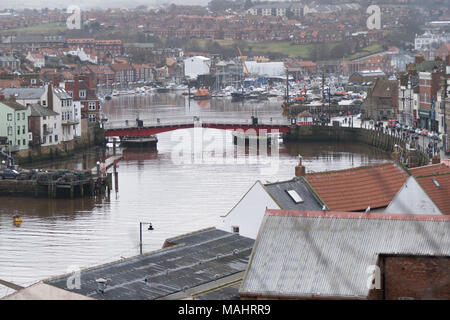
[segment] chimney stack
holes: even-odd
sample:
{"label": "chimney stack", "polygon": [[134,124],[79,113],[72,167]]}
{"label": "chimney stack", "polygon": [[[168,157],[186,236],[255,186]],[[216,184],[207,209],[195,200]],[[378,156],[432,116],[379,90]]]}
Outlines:
{"label": "chimney stack", "polygon": [[54,76],[52,80],[52,83],[54,87],[58,87],[59,85],[59,81],[57,76]]}
{"label": "chimney stack", "polygon": [[299,155],[299,163],[295,168],[295,175],[296,177],[305,176],[306,174],[306,170],[304,166],[302,164],[302,157],[303,156]]}
{"label": "chimney stack", "polygon": [[47,97],[47,107],[52,110],[53,110],[53,87],[51,83],[48,84]]}
{"label": "chimney stack", "polygon": [[415,64],[418,64],[424,62],[425,60],[424,56],[421,54],[419,54],[415,56]]}

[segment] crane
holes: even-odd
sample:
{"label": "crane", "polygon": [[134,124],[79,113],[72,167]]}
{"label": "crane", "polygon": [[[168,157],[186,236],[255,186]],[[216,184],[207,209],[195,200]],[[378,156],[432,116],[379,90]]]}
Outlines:
{"label": "crane", "polygon": [[237,47],[237,49],[239,53],[241,59],[244,67],[245,69],[245,73],[243,75],[244,78],[249,75],[249,72],[247,67],[243,56],[241,51],[239,47]]}
{"label": "crane", "polygon": [[8,159],[9,161],[9,165],[7,167],[12,169],[13,167],[14,169],[14,158],[9,155],[1,150],[0,151],[0,155],[2,155]]}

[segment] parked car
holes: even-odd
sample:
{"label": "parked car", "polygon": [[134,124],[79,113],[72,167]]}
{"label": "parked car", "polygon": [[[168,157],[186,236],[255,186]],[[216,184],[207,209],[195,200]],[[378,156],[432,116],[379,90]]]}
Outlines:
{"label": "parked car", "polygon": [[423,129],[421,132],[421,135],[424,136],[428,136],[429,132],[427,129]]}
{"label": "parked car", "polygon": [[15,170],[9,169],[2,169],[4,170],[0,171],[0,180],[5,179],[16,179],[19,174],[20,173]]}
{"label": "parked car", "polygon": [[420,135],[422,132],[423,131],[419,128],[418,127],[415,131],[416,134]]}

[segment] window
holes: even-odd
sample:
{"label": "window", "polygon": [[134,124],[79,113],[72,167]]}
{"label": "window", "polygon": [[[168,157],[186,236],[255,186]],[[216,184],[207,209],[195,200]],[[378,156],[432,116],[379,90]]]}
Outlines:
{"label": "window", "polygon": [[80,90],[79,93],[79,97],[81,98],[85,98],[86,96],[86,90]]}
{"label": "window", "polygon": [[24,125],[22,129],[22,134],[25,134],[26,128]]}
{"label": "window", "polygon": [[25,113],[23,111],[22,116],[22,120],[25,120]]}
{"label": "window", "polygon": [[58,135],[55,135],[55,140],[54,138],[55,142],[58,142]]}
{"label": "window", "polygon": [[17,113],[17,120],[20,120],[20,113]]}
{"label": "window", "polygon": [[8,121],[12,121],[12,116],[13,118],[12,114],[8,113],[7,115],[7,119]]}
{"label": "window", "polygon": [[89,122],[96,122],[96,115],[94,114],[89,114]]}
{"label": "window", "polygon": [[46,136],[43,136],[43,144],[46,144]]}
{"label": "window", "polygon": [[232,232],[235,233],[239,234],[239,226],[232,226]]}
{"label": "window", "polygon": [[295,203],[302,203],[303,201],[303,200],[298,194],[295,190],[288,190],[286,191]]}
{"label": "window", "polygon": [[45,106],[46,106],[46,100],[42,100],[42,105]]}
{"label": "window", "polygon": [[26,139],[23,139],[23,144],[25,147],[26,143]]}
{"label": "window", "polygon": [[8,128],[8,135],[11,136],[12,134],[12,128],[10,125]]}
{"label": "window", "polygon": [[17,145],[20,146],[20,140],[17,140]]}
{"label": "window", "polygon": [[18,127],[17,130],[17,135],[20,135],[20,127]]}
{"label": "window", "polygon": [[89,102],[88,109],[92,111],[95,110],[96,110],[96,102]]}
{"label": "window", "polygon": [[52,143],[52,136],[50,134],[49,139],[49,143]]}

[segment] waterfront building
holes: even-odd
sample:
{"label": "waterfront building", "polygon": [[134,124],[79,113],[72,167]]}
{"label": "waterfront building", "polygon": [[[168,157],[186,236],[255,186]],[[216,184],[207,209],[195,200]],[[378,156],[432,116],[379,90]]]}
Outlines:
{"label": "waterfront building", "polygon": [[368,91],[367,97],[361,105],[361,108],[364,112],[364,117],[367,119],[382,120],[397,119],[398,105],[398,85],[397,80],[391,80],[377,79],[375,83]]}
{"label": "waterfront building", "polygon": [[[55,287],[96,299],[105,300],[121,300],[126,299],[139,300],[218,299],[223,300],[238,299],[238,289],[248,262],[253,246],[254,240],[235,234],[213,228],[209,228],[167,239],[160,250],[112,262],[107,264],[80,270],[80,287],[67,288],[68,279],[71,275],[58,276],[44,281],[44,283]],[[101,279],[108,279],[100,285]]]}
{"label": "waterfront building", "polygon": [[448,232],[450,225],[450,216],[440,215],[429,215],[340,212],[271,210],[267,210],[261,225],[239,293],[241,299],[424,299],[450,299],[448,272],[450,268],[450,239]]}
{"label": "waterfront building", "polygon": [[61,133],[58,137],[60,141],[67,141],[65,142],[73,141],[75,136],[79,134],[76,133],[76,126],[78,123],[75,117],[75,113],[73,99],[69,93],[64,89],[58,86],[56,79],[54,79],[53,83],[49,84],[45,87],[45,95],[41,101],[41,105],[49,108],[60,115],[61,122],[60,124],[62,129]]}
{"label": "waterfront building", "polygon": [[88,118],[89,122],[94,123],[100,120],[99,112],[101,107],[100,102],[95,92],[95,83],[91,80],[89,76],[83,75],[75,76],[73,80],[65,81],[64,86],[65,90],[72,96],[74,105],[75,119],[78,123],[76,129],[77,135],[81,134],[81,124],[80,124],[82,116]]}
{"label": "waterfront building", "polygon": [[184,59],[184,76],[188,78],[195,79],[200,75],[205,75],[210,73],[211,63],[211,59],[206,57],[200,56],[195,56]]}
{"label": "waterfront building", "polygon": [[54,111],[47,107],[44,107],[38,104],[33,104],[29,106],[30,112],[29,121],[29,130],[31,134],[32,139],[31,144],[34,146],[45,146],[58,145],[60,141],[61,137],[61,121],[60,114]]}
{"label": "waterfront building", "polygon": [[402,124],[412,127],[416,126],[416,122],[418,111],[418,106],[419,80],[417,76],[413,76],[408,74],[409,75],[401,75],[399,78],[398,110],[399,110],[398,117],[398,121]]}
{"label": "waterfront building", "polygon": [[14,101],[5,101],[4,96],[0,96],[0,137],[7,137],[7,145],[6,150],[10,152],[15,152],[28,149],[29,145],[28,118],[30,112],[27,107],[20,104]]}

